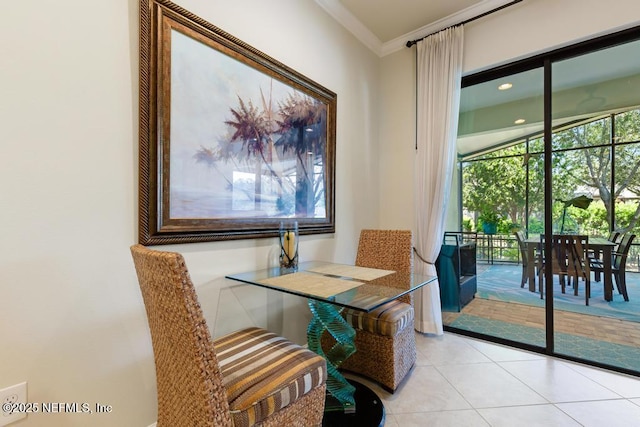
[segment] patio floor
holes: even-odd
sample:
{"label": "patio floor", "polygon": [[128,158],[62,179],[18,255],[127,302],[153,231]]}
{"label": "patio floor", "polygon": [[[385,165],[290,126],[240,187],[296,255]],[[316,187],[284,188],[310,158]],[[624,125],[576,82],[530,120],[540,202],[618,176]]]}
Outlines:
{"label": "patio floor", "polygon": [[[589,339],[632,347],[640,348],[640,323],[615,317],[615,311],[605,316],[588,314],[588,307],[582,306],[583,313],[560,310],[556,309],[554,313],[555,332]],[[450,325],[466,315],[491,321],[504,322],[510,326],[516,325],[545,330],[545,308],[540,306],[540,299],[531,298],[532,306],[525,303],[488,299],[479,296],[482,292],[483,280],[478,279],[478,292],[473,300],[459,312],[443,312],[443,321],[445,325]],[[640,273],[629,273],[627,281],[637,281],[640,287]],[[519,288],[519,276],[515,274],[513,288]],[[483,272],[488,266],[479,263],[478,267],[479,273]],[[500,269],[501,265],[492,265],[490,269]],[[629,295],[640,301],[640,294],[633,295]],[[507,265],[502,267],[513,269],[514,265]]]}

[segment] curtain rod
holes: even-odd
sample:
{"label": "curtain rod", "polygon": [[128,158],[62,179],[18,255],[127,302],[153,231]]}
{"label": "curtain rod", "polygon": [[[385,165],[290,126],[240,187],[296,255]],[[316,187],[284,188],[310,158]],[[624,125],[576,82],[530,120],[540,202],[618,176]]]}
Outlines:
{"label": "curtain rod", "polygon": [[407,41],[406,46],[409,48],[414,45],[418,42],[432,35],[444,30],[458,26],[466,24],[481,18],[499,11],[503,9],[513,5],[521,2],[523,0],[515,0],[501,6],[473,17],[454,25],[449,26],[437,31],[415,40]]}

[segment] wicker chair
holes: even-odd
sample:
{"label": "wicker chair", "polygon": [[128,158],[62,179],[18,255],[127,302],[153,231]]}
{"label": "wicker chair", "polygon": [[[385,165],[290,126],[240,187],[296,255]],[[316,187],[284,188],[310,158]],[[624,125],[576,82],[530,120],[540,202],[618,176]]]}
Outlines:
{"label": "wicker chair", "polygon": [[[343,316],[356,330],[356,352],[342,363],[341,369],[365,376],[381,384],[384,388],[393,393],[407,375],[415,363],[417,356],[414,331],[414,315],[412,295],[408,294],[367,313],[353,309],[344,309]],[[407,275],[412,271],[412,232],[404,230],[361,230],[356,262],[358,266],[398,271]],[[330,349],[335,341],[326,333],[323,337],[323,348]],[[409,287],[408,283],[389,283],[388,286]]]}
{"label": "wicker chair", "polygon": [[326,361],[316,354],[263,329],[247,328],[213,340],[204,317],[183,258],[179,253],[155,251],[140,245],[133,245],[131,250],[147,313],[153,346],[156,369],[158,410],[157,427],[232,426],[301,426],[320,425],[323,416],[326,385]]}

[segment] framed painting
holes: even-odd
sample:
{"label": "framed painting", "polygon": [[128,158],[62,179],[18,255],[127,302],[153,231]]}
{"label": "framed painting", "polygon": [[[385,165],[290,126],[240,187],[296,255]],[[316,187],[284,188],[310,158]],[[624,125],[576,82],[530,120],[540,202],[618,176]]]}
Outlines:
{"label": "framed painting", "polygon": [[300,234],[331,233],[335,231],[334,181],[335,173],[336,94],[175,4],[165,0],[140,0],[140,90],[139,193],[139,242],[146,245],[168,244],[277,236],[280,222],[297,221]]}

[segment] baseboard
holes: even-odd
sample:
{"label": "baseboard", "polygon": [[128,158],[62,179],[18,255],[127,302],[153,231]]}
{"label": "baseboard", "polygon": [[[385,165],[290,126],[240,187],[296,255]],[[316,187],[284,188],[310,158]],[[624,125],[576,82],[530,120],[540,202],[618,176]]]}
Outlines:
{"label": "baseboard", "polygon": [[154,422],[154,423],[148,426],[149,427],[156,427],[157,423]]}

